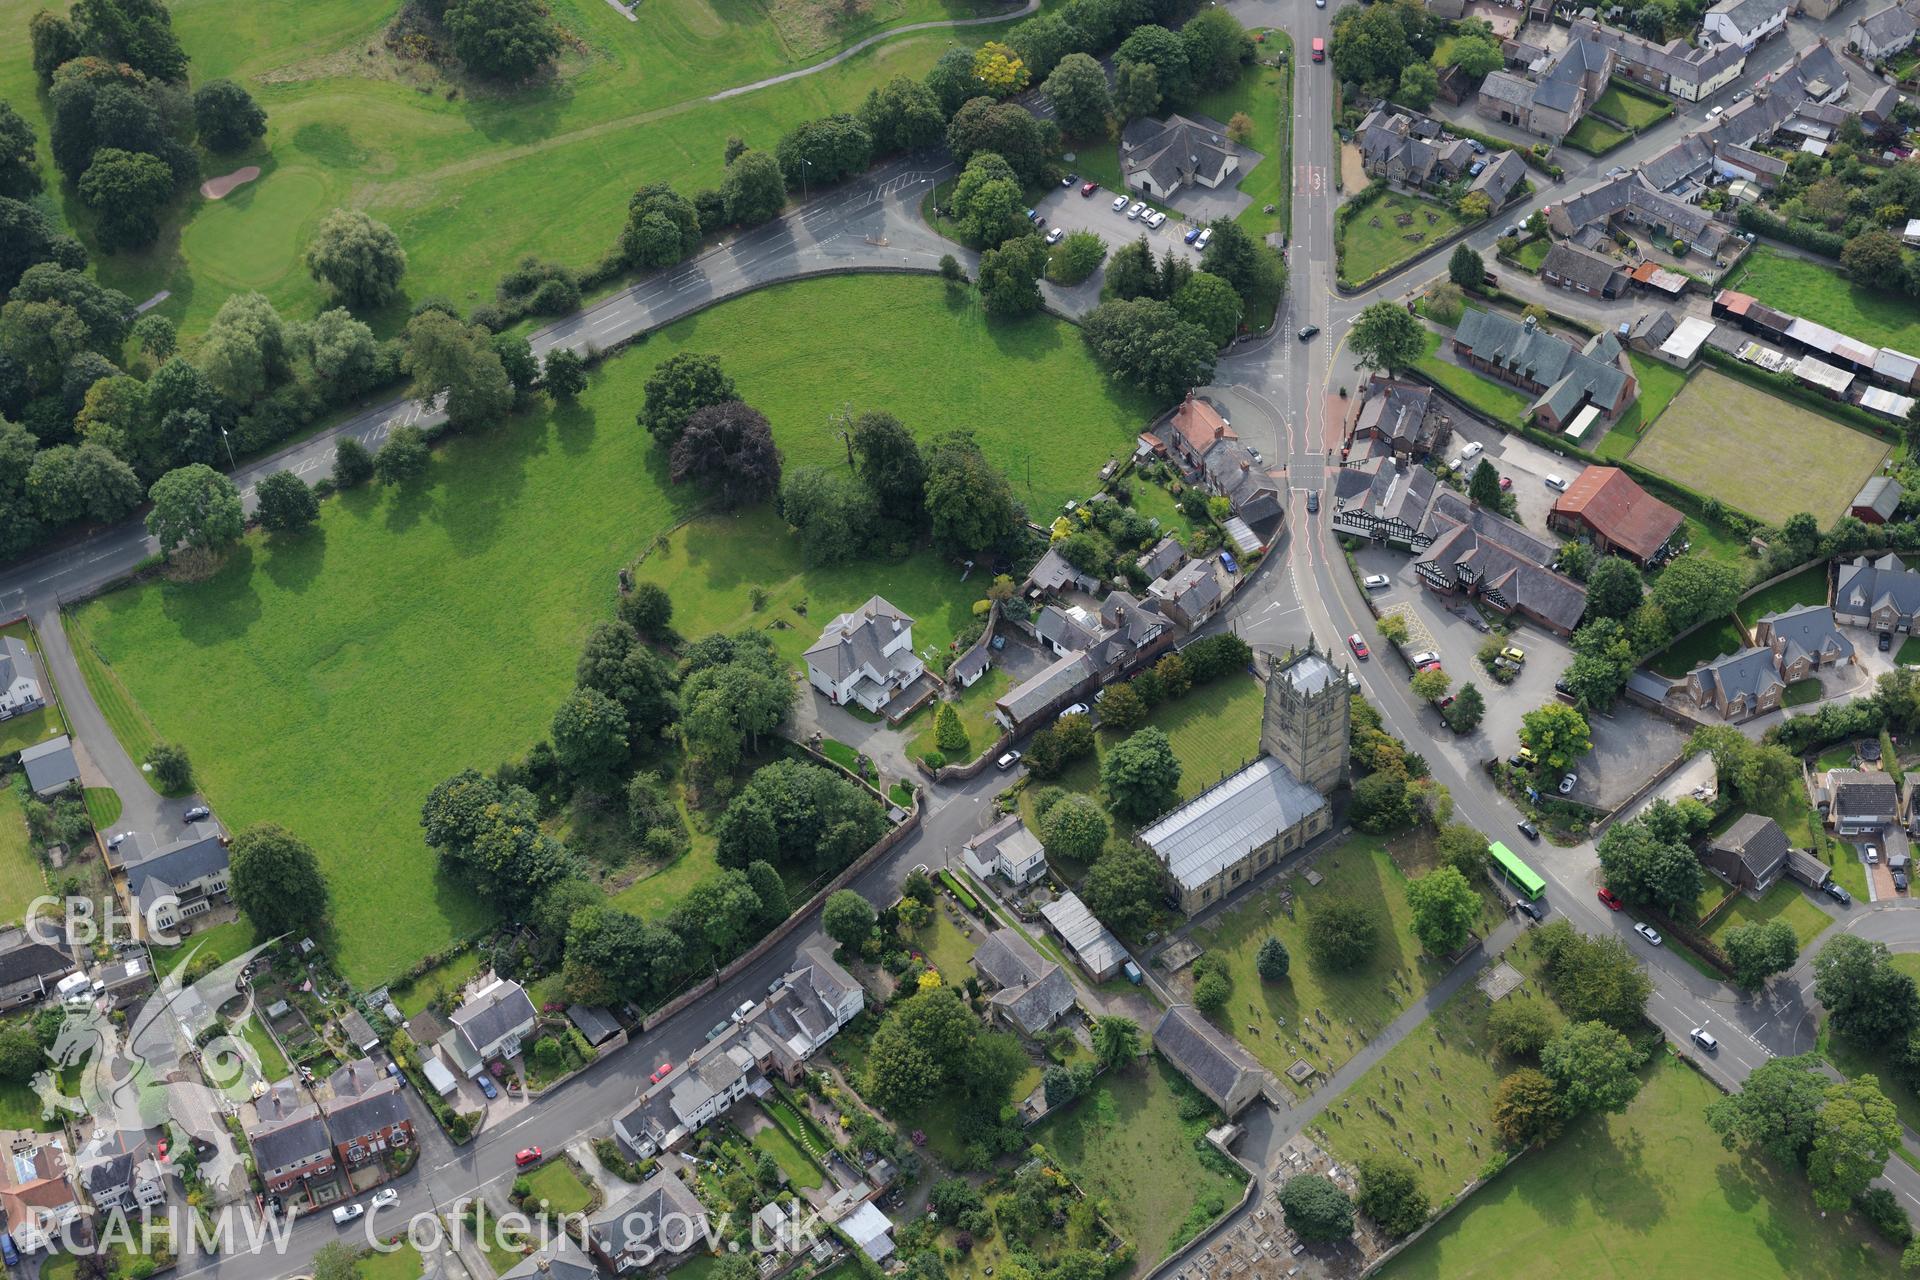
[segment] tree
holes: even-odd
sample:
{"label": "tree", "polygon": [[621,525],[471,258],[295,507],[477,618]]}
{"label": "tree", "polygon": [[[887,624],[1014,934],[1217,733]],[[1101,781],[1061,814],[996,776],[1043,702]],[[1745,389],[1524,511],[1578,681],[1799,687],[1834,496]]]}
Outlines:
{"label": "tree", "polygon": [[1489,460],[1482,458],[1471,474],[1468,491],[1470,499],[1479,506],[1498,512],[1502,505],[1502,493],[1498,471]]}
{"label": "tree", "polygon": [[1495,1092],[1491,1116],[1496,1131],[1507,1146],[1524,1147],[1549,1140],[1558,1134],[1565,1120],[1563,1105],[1552,1080],[1540,1071],[1530,1068],[1521,1068],[1502,1079]]}
{"label": "tree", "polygon": [[1740,567],[1688,554],[1673,559],[1660,574],[1650,593],[1652,601],[1659,606],[1673,634],[1685,631],[1706,618],[1719,616],[1731,610],[1745,583]]}
{"label": "tree", "polygon": [[1872,227],[1846,241],[1840,256],[1841,266],[1855,284],[1875,288],[1885,288],[1887,282],[1900,279],[1904,269],[1904,254],[1899,236],[1886,228]]}
{"label": "tree", "polygon": [[1145,722],[1149,714],[1149,709],[1140,695],[1130,682],[1107,687],[1106,695],[1101,701],[1101,723],[1121,731],[1131,731]]}
{"label": "tree", "polygon": [[963,167],[981,150],[998,154],[1008,162],[1023,185],[1038,183],[1045,177],[1047,166],[1057,140],[1057,128],[1050,122],[1043,123],[1020,103],[997,102],[987,97],[975,97],[965,103],[954,115],[947,128],[947,143],[956,163]]}
{"label": "tree", "polygon": [[1029,315],[1039,310],[1042,301],[1038,285],[1046,270],[1048,259],[1046,247],[1040,236],[1031,234],[1016,237],[982,253],[977,278],[984,309],[989,316],[1008,318]]}
{"label": "tree", "polygon": [[1520,741],[1532,750],[1543,768],[1555,774],[1568,770],[1578,756],[1590,750],[1592,745],[1589,727],[1585,718],[1576,709],[1556,701],[1524,714],[1520,734]]}
{"label": "tree", "polygon": [[[786,203],[785,178],[774,155],[766,151],[748,150],[729,164],[721,188],[727,220],[735,225],[750,227],[765,223],[778,215]],[[676,261],[692,249],[683,243],[677,256],[666,261]],[[649,262],[642,265],[666,265],[666,262]]]}
{"label": "tree", "polygon": [[1448,66],[1456,66],[1476,82],[1504,65],[1504,59],[1497,45],[1484,36],[1470,35],[1456,38],[1448,49],[1446,61]]}
{"label": "tree", "polygon": [[1425,350],[1425,331],[1405,308],[1391,301],[1380,301],[1365,307],[1349,332],[1348,345],[1363,368],[1384,370],[1389,373],[1410,368]]}
{"label": "tree", "polygon": [[1455,695],[1453,703],[1442,711],[1443,718],[1453,732],[1462,734],[1470,732],[1477,727],[1484,715],[1485,709],[1484,697],[1473,682],[1462,683]]}
{"label": "tree", "polygon": [[393,429],[373,458],[374,475],[384,484],[399,486],[409,484],[425,474],[431,455],[424,434],[418,427],[402,426]]}
{"label": "tree", "polygon": [[948,202],[965,242],[977,248],[995,247],[1028,226],[1021,212],[1024,200],[1017,177],[1005,160],[996,153],[985,151],[974,154],[956,183]]}
{"label": "tree", "polygon": [[311,488],[292,471],[280,470],[265,477],[256,484],[257,514],[261,526],[273,532],[294,532],[307,528],[318,519],[319,511],[318,501]]}
{"label": "tree", "polygon": [[1278,293],[1280,260],[1247,232],[1243,226],[1228,219],[1217,219],[1210,223],[1211,237],[1202,255],[1202,271],[1226,280],[1244,300],[1250,301],[1268,285],[1275,285],[1273,292]]}
{"label": "tree", "polygon": [[1466,824],[1454,823],[1441,827],[1436,839],[1437,850],[1443,864],[1452,867],[1470,880],[1485,874],[1489,852],[1489,842],[1486,836],[1475,828]]}
{"label": "tree", "polygon": [[871,935],[877,921],[877,914],[869,903],[855,891],[842,889],[830,896],[823,909],[822,926],[827,935],[842,945],[855,950]]}
{"label": "tree", "polygon": [[1240,73],[1242,65],[1253,60],[1253,44],[1239,20],[1223,9],[1207,8],[1190,18],[1180,29],[1179,36],[1185,51],[1188,69],[1197,90],[1221,88],[1232,84]]}
{"label": "tree", "polygon": [[1205,329],[1182,319],[1171,304],[1147,298],[1103,301],[1083,322],[1082,335],[1099,364],[1114,378],[1126,381],[1154,399],[1169,403],[1212,380],[1219,349]]}
{"label": "tree", "polygon": [[1603,876],[1609,888],[1628,902],[1650,904],[1670,915],[1686,918],[1692,916],[1703,885],[1699,861],[1692,851],[1684,833],[1666,830],[1640,819],[1614,823],[1596,845]]}
{"label": "tree", "polygon": [[193,770],[187,753],[182,746],[158,741],[146,753],[144,763],[150,770],[153,778],[163,793],[177,794],[186,792],[193,784]]}
{"label": "tree", "polygon": [[239,833],[230,849],[229,889],[234,902],[247,915],[259,937],[307,935],[318,931],[328,916],[328,890],[313,849],[284,828],[270,823],[258,823]]}
{"label": "tree", "polygon": [[588,377],[584,363],[580,356],[568,347],[553,347],[545,356],[542,367],[541,384],[556,400],[571,401],[587,388]]}
{"label": "tree", "polygon": [[1177,314],[1184,320],[1201,328],[1217,346],[1224,346],[1238,331],[1243,310],[1242,298],[1226,280],[1205,271],[1195,274],[1175,292],[1171,300]]}
{"label": "tree", "polygon": [[842,113],[804,122],[790,131],[779,140],[774,153],[790,191],[797,186],[805,191],[813,184],[832,184],[862,171],[871,163],[873,147],[871,136],[855,117]]}
{"label": "tree", "polygon": [[1470,938],[1481,907],[1481,898],[1458,870],[1444,866],[1408,882],[1405,892],[1413,916],[1412,929],[1429,955],[1439,957],[1449,956],[1463,948]]}
{"label": "tree", "polygon": [[123,518],[143,502],[146,490],[131,467],[101,444],[86,442],[77,447],[60,445],[43,448],[32,455],[31,467],[25,474],[26,494],[32,499],[42,518],[54,526],[81,519],[100,524]]}
{"label": "tree", "polygon": [[1763,923],[1756,921],[1736,926],[1728,930],[1722,941],[1722,946],[1733,966],[1736,984],[1747,990],[1758,989],[1769,976],[1789,970],[1798,956],[1799,943],[1793,927],[1782,919]]}
{"label": "tree", "polygon": [[639,425],[649,431],[661,445],[670,445],[677,441],[694,413],[702,408],[738,400],[734,382],[724,371],[717,356],[702,353],[682,352],[669,357],[648,378],[645,384],[643,405],[637,416]]}
{"label": "tree", "polygon": [[1290,1178],[1279,1187],[1277,1197],[1288,1227],[1305,1241],[1332,1241],[1347,1239],[1353,1232],[1353,1204],[1330,1179],[1318,1174],[1301,1174]]}
{"label": "tree", "polygon": [[312,321],[295,327],[292,344],[306,356],[318,381],[326,390],[328,397],[336,403],[351,399],[370,387],[380,375],[382,351],[369,326],[355,318],[345,308],[333,308],[323,312]]}
{"label": "tree", "polygon": [[1113,106],[1105,71],[1095,59],[1087,54],[1075,52],[1063,57],[1042,85],[1041,91],[1052,108],[1063,132],[1072,137],[1099,138],[1105,136]]}
{"label": "tree", "polygon": [[973,73],[975,81],[989,93],[997,97],[1008,97],[1025,89],[1029,83],[1030,75],[1021,57],[1008,45],[995,41],[987,41],[976,50],[973,57]]}
{"label": "tree", "polygon": [[61,233],[50,217],[37,206],[0,196],[0,296],[10,292],[29,268],[43,264],[70,270],[82,269],[87,261],[85,251],[73,237]]}
{"label": "tree", "polygon": [[[630,265],[641,268],[657,268],[678,263],[698,249],[701,235],[700,217],[693,203],[665,183],[641,185],[630,199],[627,222],[622,232],[621,253]],[[733,219],[747,226],[767,219],[784,204],[784,182],[775,167],[773,182],[780,194],[766,217]],[[744,155],[731,166],[722,193],[731,192],[733,181],[748,159]],[[732,214],[732,196],[723,194]]]}
{"label": "tree", "polygon": [[1371,957],[1378,943],[1379,928],[1375,914],[1353,899],[1333,896],[1308,911],[1306,931],[1307,948],[1316,962],[1336,970],[1349,970],[1357,967]]}
{"label": "tree", "polygon": [[344,489],[355,487],[367,481],[373,474],[373,463],[371,455],[360,441],[350,436],[342,436],[336,440],[332,477],[337,488]]}
{"label": "tree", "polygon": [[1354,784],[1349,818],[1358,829],[1374,833],[1384,833],[1399,830],[1414,820],[1414,810],[1406,779],[1402,773],[1382,770],[1369,774]]}
{"label": "tree", "polygon": [[1290,969],[1290,955],[1279,937],[1269,936],[1261,944],[1256,955],[1256,970],[1263,981],[1274,982],[1284,981]]}
{"label": "tree", "polygon": [[769,423],[758,411],[737,400],[699,408],[687,419],[686,426],[671,448],[669,474],[675,484],[695,479],[708,485],[722,507],[731,508],[767,500],[778,490],[783,456],[774,443]]}
{"label": "tree", "polygon": [[1487,1031],[1495,1046],[1509,1057],[1522,1058],[1538,1055],[1558,1030],[1557,1020],[1546,1002],[1537,1000],[1503,1000],[1495,1005],[1487,1016]]}
{"label": "tree", "polygon": [[230,295],[221,306],[195,354],[199,366],[214,389],[231,401],[243,403],[256,399],[289,370],[286,328],[271,304],[259,293]]}
{"label": "tree", "polygon": [[1818,1118],[1825,1105],[1829,1079],[1824,1058],[1814,1053],[1792,1057],[1770,1058],[1748,1076],[1739,1092],[1718,1099],[1707,1107],[1706,1121],[1730,1151],[1740,1142],[1756,1146],[1772,1158],[1796,1168],[1804,1167],[1813,1145]]}
{"label": "tree", "polygon": [[1913,979],[1892,966],[1890,952],[1884,943],[1871,942],[1852,934],[1842,934],[1826,944],[1814,959],[1814,996],[1829,1013],[1833,1030],[1862,1045],[1903,1043],[1920,1021],[1920,999]]}
{"label": "tree", "polygon": [[1650,980],[1626,944],[1616,937],[1598,939],[1579,934],[1563,921],[1556,921],[1540,929],[1536,935],[1547,961],[1547,970],[1556,1001],[1575,1021],[1600,1020],[1618,1029],[1633,1029],[1645,1016],[1645,1002],[1651,990]]}
{"label": "tree", "polygon": [[351,307],[368,308],[382,306],[394,296],[407,267],[407,255],[391,228],[360,211],[340,208],[323,217],[305,251],[305,261],[312,277],[328,289],[332,297]]}
{"label": "tree", "polygon": [[534,0],[450,0],[443,18],[455,54],[468,69],[488,78],[512,82],[524,81],[548,66],[559,52],[560,38],[545,6]]}
{"label": "tree", "polygon": [[943,702],[936,715],[935,724],[936,744],[941,751],[957,757],[970,748],[970,740],[951,702]]}
{"label": "tree", "polygon": [[340,1243],[329,1243],[318,1249],[313,1262],[313,1280],[358,1280],[358,1266],[354,1253]]}
{"label": "tree", "polygon": [[1468,222],[1481,222],[1490,217],[1493,209],[1492,200],[1485,191],[1470,191],[1460,197],[1456,206],[1457,211],[1462,219]]}
{"label": "tree", "polygon": [[1192,993],[1192,1003],[1197,1010],[1210,1017],[1216,1017],[1224,1011],[1232,992],[1231,983],[1225,974],[1217,971],[1209,971],[1197,976]]}
{"label": "tree", "polygon": [[1464,242],[1457,246],[1449,260],[1448,271],[1450,281],[1463,290],[1471,292],[1479,290],[1483,285],[1485,270],[1484,261],[1480,255]]}
{"label": "tree", "polygon": [[152,243],[159,233],[158,211],[171,200],[175,188],[173,171],[154,155],[105,147],[95,152],[92,162],[78,183],[80,197],[97,215],[97,235],[102,247],[110,251],[143,247]]}
{"label": "tree", "polygon": [[627,710],[597,689],[576,687],[556,712],[552,724],[553,749],[563,769],[577,781],[592,790],[608,791],[630,756]]}
{"label": "tree", "polygon": [[1410,681],[1410,687],[1415,697],[1425,702],[1438,702],[1446,693],[1451,684],[1451,678],[1443,669],[1434,668],[1415,672]]}
{"label": "tree", "polygon": [[[728,806],[717,829],[717,857],[723,866],[743,866],[757,858],[780,865],[838,869],[871,845],[886,829],[884,814],[869,793],[835,771],[795,760],[781,761],[758,770]],[[768,730],[779,724],[776,716],[762,722]]]}
{"label": "tree", "polygon": [[1138,1025],[1130,1018],[1119,1015],[1103,1015],[1096,1018],[1092,1030],[1092,1041],[1095,1054],[1102,1066],[1110,1071],[1117,1071],[1130,1064],[1139,1053],[1140,1037]]}
{"label": "tree", "polygon": [[1065,1067],[1056,1064],[1048,1066],[1043,1073],[1042,1084],[1046,1105],[1049,1110],[1063,1106],[1072,1101],[1077,1092],[1074,1077]]}
{"label": "tree", "polygon": [[200,141],[210,150],[217,152],[236,151],[265,136],[268,116],[244,88],[232,80],[222,78],[207,82],[194,94],[193,103],[195,121]]}
{"label": "tree", "polygon": [[1110,832],[1109,825],[1098,804],[1086,795],[1073,792],[1050,809],[1039,825],[1042,843],[1047,855],[1088,864],[1098,856]]}
{"label": "tree", "polygon": [[16,200],[29,200],[41,191],[43,182],[37,167],[36,140],[32,128],[9,103],[0,100],[0,197]]}
{"label": "tree", "polygon": [[1616,556],[1606,556],[1597,562],[1587,577],[1587,618],[1625,619],[1639,607],[1644,595],[1644,581],[1638,568],[1629,561]]}
{"label": "tree", "polygon": [[1410,39],[1410,27],[1417,32],[1421,16],[1400,5],[1382,5],[1356,9],[1344,9],[1336,14],[1329,53],[1340,79],[1378,88],[1376,96],[1384,96],[1395,83],[1402,67],[1420,58]]}
{"label": "tree", "polygon": [[1082,884],[1080,894],[1091,912],[1117,934],[1135,936],[1141,934],[1153,921],[1156,903],[1162,895],[1164,870],[1154,856],[1136,845],[1130,843],[1107,850],[1095,861]]}
{"label": "tree", "polygon": [[1149,726],[1135,732],[1107,752],[1101,763],[1102,792],[1110,809],[1118,816],[1139,824],[1167,811],[1177,799],[1182,769],[1165,732],[1156,726]]}
{"label": "tree", "polygon": [[967,556],[1001,544],[1012,535],[1025,516],[1005,477],[986,460],[971,432],[956,431],[937,436],[926,453],[925,505],[935,543],[946,553]]}
{"label": "tree", "polygon": [[1152,64],[1121,62],[1116,67],[1113,97],[1116,114],[1123,122],[1154,114],[1160,106],[1163,96],[1160,89],[1157,69]]}
{"label": "tree", "polygon": [[889,1009],[870,1041],[864,1091],[883,1107],[891,1109],[910,1107],[961,1079],[968,1066],[972,1047],[981,1033],[979,1021],[951,987],[942,987],[916,994]]}
{"label": "tree", "polygon": [[513,408],[514,390],[488,331],[477,325],[468,325],[440,311],[425,311],[413,317],[407,327],[405,364],[423,398],[444,394],[443,410],[450,424],[459,428],[500,420]]}
{"label": "tree", "polygon": [[1194,81],[1187,50],[1179,35],[1163,26],[1148,24],[1135,27],[1120,44],[1114,54],[1115,63],[1151,66],[1162,98],[1176,103],[1184,103],[1194,92]]}
{"label": "tree", "polygon": [[29,32],[34,70],[43,83],[51,80],[57,68],[82,55],[83,49],[79,35],[67,17],[41,8],[29,21]]}
{"label": "tree", "polygon": [[539,383],[541,368],[539,360],[534,356],[529,341],[520,335],[511,333],[495,333],[491,339],[490,346],[497,357],[512,389],[517,397],[531,394]]}
{"label": "tree", "polygon": [[673,610],[671,598],[665,588],[654,582],[640,582],[630,594],[622,598],[619,607],[620,617],[639,634],[652,639],[662,639],[669,634]]}
{"label": "tree", "polygon": [[1589,1021],[1567,1025],[1540,1050],[1542,1070],[1554,1083],[1569,1115],[1597,1111],[1623,1111],[1639,1090],[1641,1057],[1622,1033],[1601,1022]]}
{"label": "tree", "polygon": [[878,152],[887,153],[922,149],[937,144],[944,130],[946,116],[936,95],[924,84],[905,76],[895,76],[883,86],[870,91],[860,110],[860,119],[868,131]]}
{"label": "tree", "polygon": [[1357,1165],[1358,1191],[1356,1207],[1390,1236],[1396,1238],[1410,1234],[1424,1223],[1431,1209],[1430,1199],[1421,1187],[1418,1175],[1411,1164],[1399,1157],[1370,1155],[1361,1158]]}
{"label": "tree", "polygon": [[1395,101],[1419,111],[1425,111],[1431,104],[1438,91],[1438,77],[1431,63],[1424,61],[1413,61],[1403,67],[1399,78]]}
{"label": "tree", "polygon": [[239,540],[244,530],[244,515],[240,497],[231,480],[203,464],[193,464],[165,473],[148,491],[153,506],[145,523],[165,554],[182,544],[196,549],[213,550]]}
{"label": "tree", "polygon": [[1813,1138],[1806,1166],[1816,1205],[1827,1211],[1845,1210],[1882,1170],[1901,1140],[1902,1128],[1896,1108],[1882,1092],[1876,1079],[1869,1075],[1828,1085],[1824,1103],[1814,1119]]}

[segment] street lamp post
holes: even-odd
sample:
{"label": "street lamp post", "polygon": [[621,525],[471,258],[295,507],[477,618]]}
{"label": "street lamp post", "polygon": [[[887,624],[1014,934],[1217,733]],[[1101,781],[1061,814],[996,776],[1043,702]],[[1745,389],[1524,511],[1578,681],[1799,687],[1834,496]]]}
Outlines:
{"label": "street lamp post", "polygon": [[226,428],[224,426],[220,428],[223,440],[229,454],[230,466],[237,471],[237,463],[232,450],[229,436]]}
{"label": "street lamp post", "polygon": [[808,192],[807,171],[811,166],[811,160],[803,157],[801,161],[802,165],[803,193],[803,204],[807,203],[809,197]]}

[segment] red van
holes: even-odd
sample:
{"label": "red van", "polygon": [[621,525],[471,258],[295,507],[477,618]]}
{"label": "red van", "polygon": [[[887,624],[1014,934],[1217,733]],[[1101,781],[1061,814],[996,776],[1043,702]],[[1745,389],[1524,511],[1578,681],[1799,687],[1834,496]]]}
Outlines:
{"label": "red van", "polygon": [[1315,37],[1312,42],[1312,61],[1317,62],[1325,62],[1325,44],[1323,38]]}

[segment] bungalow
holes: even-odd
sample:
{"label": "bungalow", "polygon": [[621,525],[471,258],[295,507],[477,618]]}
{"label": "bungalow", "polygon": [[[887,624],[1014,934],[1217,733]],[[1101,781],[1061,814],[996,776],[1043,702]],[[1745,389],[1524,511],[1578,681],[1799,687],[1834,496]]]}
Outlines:
{"label": "bungalow", "polygon": [[836,705],[855,703],[877,714],[925,674],[925,666],[914,652],[912,632],[913,620],[876,594],[856,609],[834,617],[804,656],[810,684]]}
{"label": "bungalow", "polygon": [[1588,251],[1565,241],[1552,246],[1539,269],[1540,279],[1546,284],[1606,299],[1616,298],[1625,290],[1627,271],[1613,260]]}
{"label": "bungalow", "polygon": [[38,668],[25,643],[14,636],[0,636],[0,721],[31,713],[46,706],[41,686]]}
{"label": "bungalow", "polygon": [[365,1059],[343,1065],[328,1078],[330,1096],[321,1106],[335,1151],[342,1164],[350,1169],[359,1168],[390,1150],[403,1149],[414,1142],[414,1126],[399,1078],[381,1070]]}
{"label": "bungalow", "polygon": [[1099,579],[1077,569],[1060,554],[1057,548],[1050,546],[1026,577],[1027,592],[1058,592],[1069,587],[1091,594],[1099,588]]}
{"label": "bungalow", "polygon": [[1016,886],[1028,885],[1047,874],[1044,849],[1016,812],[1007,814],[983,831],[969,839],[962,847],[963,859],[969,870],[982,879],[998,874]]}
{"label": "bungalow", "polygon": [[1121,137],[1121,161],[1127,188],[1163,200],[1194,184],[1211,190],[1218,187],[1239,170],[1239,158],[1233,144],[1212,127],[1174,113],[1164,120],[1138,119],[1128,123]]}
{"label": "bungalow", "polygon": [[1718,43],[1732,44],[1750,52],[1757,43],[1783,30],[1789,12],[1793,6],[1788,0],[1719,0],[1703,15],[1702,34]]}
{"label": "bungalow", "polygon": [[1621,468],[1594,466],[1586,468],[1556,500],[1547,517],[1548,528],[1590,538],[1601,553],[1618,553],[1645,567],[1662,557],[1684,525],[1684,517],[1676,509],[1650,495]]}
{"label": "bungalow", "polygon": [[59,1139],[23,1133],[13,1136],[0,1162],[0,1212],[4,1212],[7,1231],[16,1247],[25,1254],[50,1250],[62,1235],[82,1214],[82,1205],[68,1177],[68,1164]]}
{"label": "bungalow", "polygon": [[19,756],[30,789],[35,796],[44,797],[54,795],[80,779],[80,775],[69,735],[62,734],[21,750]]}
{"label": "bungalow", "polygon": [[1785,833],[1775,820],[1763,815],[1748,813],[1741,816],[1724,832],[1708,841],[1701,854],[1701,861],[1734,887],[1756,895],[1763,894],[1781,874],[1786,864],[1789,847]]}
{"label": "bungalow", "polygon": [[254,1157],[256,1171],[269,1191],[282,1194],[301,1184],[332,1176],[336,1166],[334,1149],[317,1105],[302,1100],[300,1088],[291,1080],[281,1080],[254,1103],[256,1120],[243,1129]]}
{"label": "bungalow", "polygon": [[1901,485],[1891,477],[1882,475],[1869,478],[1850,505],[1850,514],[1866,523],[1883,524],[1892,519],[1898,509],[1902,495]]}
{"label": "bungalow", "polygon": [[123,869],[130,910],[151,932],[169,932],[177,923],[203,914],[228,895],[229,853],[225,833],[198,836],[157,849],[145,833],[130,834],[115,852]]}
{"label": "bungalow", "polygon": [[1072,983],[1060,965],[1046,958],[1015,928],[996,929],[975,951],[970,961],[993,992],[989,1002],[989,1016],[1001,1018],[1030,1037],[1038,1037],[1075,1006],[1076,996]]}
{"label": "bungalow", "polygon": [[1082,650],[1067,653],[996,701],[994,717],[1004,728],[1018,731],[1024,729],[1046,713],[1069,700],[1069,696],[1083,690],[1097,678],[1098,671],[1091,654]]}
{"label": "bungalow", "polygon": [[1875,559],[1861,556],[1840,566],[1834,606],[1836,619],[1844,624],[1867,627],[1883,632],[1911,632],[1920,613],[1920,572],[1909,568],[1896,556],[1890,553]]}
{"label": "bungalow", "polygon": [[1898,822],[1898,789],[1890,776],[1882,772],[1871,772],[1854,769],[1832,769],[1820,781],[1817,806],[1829,825],[1842,837],[1871,834]]}
{"label": "bungalow", "polygon": [[0,1012],[33,1004],[51,993],[60,979],[76,971],[76,963],[70,951],[55,938],[35,936],[19,926],[0,927]]}
{"label": "bungalow", "polygon": [[489,1060],[514,1058],[522,1052],[522,1039],[534,1030],[538,1013],[524,989],[516,982],[491,974],[447,1019],[452,1025],[439,1042],[439,1047],[457,1070],[474,1079],[486,1071]]}
{"label": "bungalow", "polygon": [[1214,1026],[1191,1005],[1177,1004],[1170,1007],[1153,1030],[1153,1046],[1231,1121],[1263,1091],[1267,1076],[1256,1060],[1232,1037]]}
{"label": "bungalow", "polygon": [[1464,364],[1493,378],[1517,386],[1535,397],[1528,411],[1534,421],[1550,430],[1563,431],[1579,412],[1591,404],[1609,421],[1625,411],[1637,396],[1638,384],[1627,366],[1623,349],[1612,332],[1602,332],[1578,348],[1538,327],[1532,315],[1517,321],[1501,313],[1467,308],[1453,337],[1453,349]]}
{"label": "bungalow", "polygon": [[617,1197],[586,1223],[586,1247],[605,1269],[617,1275],[669,1269],[689,1257],[697,1241],[704,1241],[701,1229],[706,1209],[695,1193],[671,1170],[663,1169]]}

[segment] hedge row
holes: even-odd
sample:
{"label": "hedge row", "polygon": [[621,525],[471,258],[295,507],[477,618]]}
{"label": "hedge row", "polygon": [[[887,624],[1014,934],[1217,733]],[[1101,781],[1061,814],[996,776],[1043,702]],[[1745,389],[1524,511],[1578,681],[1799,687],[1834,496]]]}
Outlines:
{"label": "hedge row", "polygon": [[1835,233],[1798,223],[1790,222],[1767,213],[1752,205],[1743,205],[1737,215],[1738,224],[1742,229],[1786,243],[1829,258],[1838,259],[1843,251],[1846,239]]}

